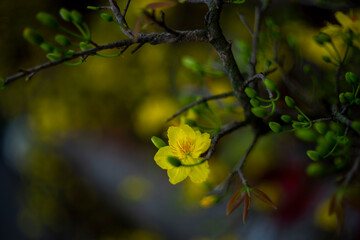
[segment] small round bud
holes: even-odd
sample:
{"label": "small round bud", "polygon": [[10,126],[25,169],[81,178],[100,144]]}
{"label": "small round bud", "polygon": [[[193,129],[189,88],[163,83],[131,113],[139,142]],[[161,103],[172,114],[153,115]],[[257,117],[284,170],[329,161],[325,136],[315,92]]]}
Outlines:
{"label": "small round bud", "polygon": [[303,121],[305,121],[304,115],[303,117],[301,114],[298,114],[297,117],[298,120],[302,122]]}
{"label": "small round bud", "polygon": [[316,161],[322,160],[323,158],[320,154],[319,152],[311,150],[308,150],[306,153],[311,160]]}
{"label": "small round bud", "polygon": [[44,51],[48,52],[50,52],[54,51],[55,48],[53,44],[44,42],[43,43],[42,42],[40,46]]}
{"label": "small round bud", "polygon": [[1,76],[0,79],[0,90],[5,88],[5,81]]}
{"label": "small round bud", "polygon": [[248,87],[246,87],[245,90],[244,89],[246,95],[250,98],[255,98],[257,95],[257,93],[255,89]]}
{"label": "small round bud", "polygon": [[55,36],[55,41],[62,46],[69,46],[71,45],[71,41],[66,36],[59,34]]}
{"label": "small round bud", "polygon": [[292,120],[291,116],[287,115],[282,115],[281,118],[282,121],[286,123],[290,123]]}
{"label": "small round bud", "polygon": [[347,72],[345,75],[345,78],[348,83],[352,85],[354,85],[358,83],[359,81],[359,79],[357,75],[351,72]]}
{"label": "small round bud", "polygon": [[352,128],[359,133],[360,133],[360,121],[352,121],[351,125],[351,129]]}
{"label": "small round bud", "polygon": [[340,93],[339,96],[339,100],[341,104],[346,104],[347,102],[347,98],[345,97],[345,93]]}
{"label": "small round bud", "polygon": [[162,139],[161,139],[155,136],[154,135],[151,139],[151,140],[155,147],[157,147],[159,149],[167,145],[166,144]]}
{"label": "small round bud", "polygon": [[275,122],[269,122],[269,126],[272,131],[276,133],[282,132],[283,128],[282,127],[279,123]]}
{"label": "small round bud", "polygon": [[68,9],[62,8],[61,8],[59,12],[60,15],[63,20],[67,22],[71,22],[72,21],[72,17],[70,11],[66,10]]}
{"label": "small round bud", "polygon": [[181,166],[182,164],[180,160],[176,157],[172,156],[168,156],[167,159],[167,160],[172,166],[177,167]]}
{"label": "small round bud", "polygon": [[71,17],[73,22],[80,24],[84,23],[84,21],[83,17],[81,13],[75,10],[72,10],[71,13]]}
{"label": "small round bud", "polygon": [[55,28],[59,27],[59,24],[55,17],[53,15],[43,12],[39,12],[36,16],[37,19],[44,25],[50,28]]}
{"label": "small round bud", "polygon": [[360,105],[360,98],[356,98],[355,100],[355,104]]}
{"label": "small round bud", "polygon": [[55,61],[58,60],[62,58],[62,55],[59,53],[49,53],[45,56],[51,61]]}
{"label": "small round bud", "polygon": [[315,42],[316,42],[320,45],[324,45],[324,43],[329,42],[331,42],[331,38],[328,34],[321,32],[316,36],[314,36],[314,38]]}
{"label": "small round bud", "polygon": [[311,129],[298,129],[300,130],[296,130],[295,135],[298,138],[304,141],[309,142],[313,142],[317,140],[318,136],[316,133],[316,132]]}
{"label": "small round bud", "polygon": [[337,139],[338,144],[342,145],[343,146],[347,146],[350,142],[349,138],[345,136],[338,136]]}
{"label": "small round bud", "polygon": [[288,107],[293,108],[296,106],[294,99],[288,96],[285,96],[285,101]]}
{"label": "small round bud", "polygon": [[264,80],[265,87],[266,86],[270,91],[274,92],[277,91],[277,85],[271,80],[267,78]]}
{"label": "small round bud", "polygon": [[350,103],[353,99],[354,100],[355,97],[353,93],[351,92],[345,92],[344,96]]}
{"label": "small round bud", "polygon": [[250,104],[254,107],[259,107],[260,106],[260,102],[254,98],[253,97],[250,101]]}
{"label": "small round bud", "polygon": [[66,58],[70,58],[74,55],[75,51],[73,49],[69,49],[65,54],[64,58],[65,57]]}
{"label": "small round bud", "polygon": [[306,74],[311,74],[312,72],[311,67],[308,65],[304,65],[303,69]]}
{"label": "small round bud", "polygon": [[316,122],[314,125],[315,130],[319,133],[321,134],[325,134],[326,133],[328,128],[327,129],[327,125],[323,122]]}
{"label": "small round bud", "polygon": [[114,20],[112,15],[107,13],[102,13],[101,16],[101,18],[108,22],[113,22]]}
{"label": "small round bud", "polygon": [[263,118],[267,116],[267,110],[263,108],[259,107],[253,107],[255,108],[251,108],[251,111],[256,117]]}
{"label": "small round bud", "polygon": [[26,28],[23,33],[24,38],[30,42],[34,44],[39,45],[44,42],[44,41],[43,37],[34,30],[30,28]]}
{"label": "small round bud", "polygon": [[80,44],[79,45],[81,50],[84,51],[85,51],[92,48],[93,47],[89,44],[85,42],[80,42]]}
{"label": "small round bud", "polygon": [[308,175],[312,177],[319,177],[323,175],[326,171],[326,170],[323,164],[319,163],[313,163],[309,165],[306,170],[307,175]]}
{"label": "small round bud", "polygon": [[292,123],[292,127],[295,129],[300,129],[305,127],[304,123],[302,122],[295,121]]}

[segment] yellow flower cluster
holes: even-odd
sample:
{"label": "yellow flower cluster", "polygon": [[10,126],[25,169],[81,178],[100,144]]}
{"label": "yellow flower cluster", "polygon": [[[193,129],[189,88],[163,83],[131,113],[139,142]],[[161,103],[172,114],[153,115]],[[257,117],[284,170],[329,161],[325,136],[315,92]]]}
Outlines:
{"label": "yellow flower cluster", "polygon": [[356,47],[360,48],[360,16],[353,16],[347,15],[341,12],[337,12],[336,11],[335,16],[340,25],[327,23],[327,26],[322,29],[321,32],[323,32],[331,36],[338,37],[346,36],[347,35],[351,32],[353,36],[352,42]]}
{"label": "yellow flower cluster", "polygon": [[199,131],[194,131],[189,125],[181,125],[178,127],[170,127],[168,130],[169,146],[160,147],[154,158],[155,162],[163,169],[166,169],[168,174],[170,183],[176,184],[184,180],[189,176],[194,183],[200,183],[206,180],[210,172],[208,162],[202,160],[204,159],[199,156],[210,148],[211,141],[209,133],[202,133]]}

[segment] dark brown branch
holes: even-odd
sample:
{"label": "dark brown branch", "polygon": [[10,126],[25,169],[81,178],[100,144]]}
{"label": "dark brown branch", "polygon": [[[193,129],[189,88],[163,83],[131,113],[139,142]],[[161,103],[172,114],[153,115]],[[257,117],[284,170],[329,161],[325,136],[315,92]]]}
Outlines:
{"label": "dark brown branch", "polygon": [[139,45],[134,48],[131,52],[131,54],[133,54],[143,46],[146,44],[144,43],[140,43]]}
{"label": "dark brown branch", "polygon": [[193,107],[200,104],[211,100],[215,100],[224,98],[232,96],[234,96],[234,94],[233,92],[229,92],[227,93],[226,93],[215,95],[204,97],[203,98],[192,103],[181,109],[170,117],[167,121],[168,122],[175,118],[184,112]]}
{"label": "dark brown branch", "polygon": [[206,30],[195,30],[193,31],[182,31],[176,36],[172,34],[168,33],[157,33],[143,34],[138,38],[136,42],[130,39],[118,41],[111,43],[103,45],[98,46],[88,50],[82,51],[75,53],[72,57],[48,62],[42,64],[29,69],[24,70],[14,75],[5,78],[5,85],[9,84],[14,81],[21,78],[26,76],[35,74],[41,70],[64,63],[65,62],[79,57],[86,58],[86,57],[102,50],[108,49],[112,49],[124,47],[126,48],[134,44],[139,43],[148,43],[152,45],[163,44],[168,44],[186,42],[208,42],[208,35]]}

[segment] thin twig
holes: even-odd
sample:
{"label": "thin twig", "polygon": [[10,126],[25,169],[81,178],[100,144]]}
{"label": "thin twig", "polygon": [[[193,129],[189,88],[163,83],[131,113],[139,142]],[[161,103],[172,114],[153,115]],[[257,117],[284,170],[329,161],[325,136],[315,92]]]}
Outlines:
{"label": "thin twig", "polygon": [[263,73],[259,73],[257,74],[256,74],[251,77],[245,81],[242,87],[242,91],[243,90],[252,82],[258,80],[264,80],[265,78],[265,74]]}
{"label": "thin twig", "polygon": [[134,48],[131,52],[131,54],[133,54],[143,46],[146,44],[144,43],[140,43],[139,45]]}
{"label": "thin twig", "polygon": [[237,165],[232,172],[237,172],[239,175],[241,179],[244,186],[248,185],[247,184],[247,181],[243,174],[242,169],[248,157],[248,156],[252,150],[255,146],[260,136],[261,135],[255,135],[252,142],[240,161]]}
{"label": "thin twig", "polygon": [[102,50],[109,49],[113,49],[118,48],[125,47],[125,49],[130,46],[137,43],[148,43],[152,45],[163,44],[179,43],[184,42],[208,42],[208,36],[206,30],[196,30],[192,31],[183,31],[179,32],[179,35],[175,36],[169,33],[155,33],[143,34],[138,38],[136,42],[130,39],[122,40],[92,48],[87,50],[74,53],[72,57],[47,62],[39,65],[32,68],[27,69],[6,78],[4,84],[7,85],[16,80],[25,77],[30,74],[36,73],[41,70],[64,63],[64,62],[80,57],[85,58]]}
{"label": "thin twig", "polygon": [[125,17],[130,4],[131,0],[128,0],[123,13],[122,15],[124,19]]}
{"label": "thin twig", "polygon": [[177,35],[178,33],[179,32],[167,26],[165,22],[165,16],[164,12],[161,12],[161,20],[157,20],[154,12],[152,13],[147,12],[149,11],[144,11],[145,16],[152,20],[153,22],[162,28],[167,32]]}
{"label": "thin twig", "polygon": [[249,123],[246,121],[242,121],[244,122],[235,122],[227,124],[223,126],[218,134],[217,134],[212,138],[211,145],[207,153],[202,161],[206,161],[206,160],[210,159],[215,149],[215,147],[220,138],[238,129],[247,125]]}
{"label": "thin twig", "polygon": [[241,20],[251,35],[252,36],[254,35],[253,31],[247,21],[242,13],[238,13],[238,15]]}
{"label": "thin twig", "polygon": [[200,104],[211,100],[215,100],[224,98],[232,96],[234,96],[234,92],[233,91],[231,92],[221,94],[204,97],[203,98],[192,103],[181,109],[170,117],[167,121],[168,122],[175,118],[184,112],[193,107]]}
{"label": "thin twig", "polygon": [[346,177],[343,183],[343,186],[347,186],[350,182],[352,178],[353,178],[359,167],[360,163],[360,156],[358,156],[355,160],[353,165],[349,172],[346,175]]}
{"label": "thin twig", "polygon": [[132,32],[129,28],[127,23],[124,17],[121,13],[120,9],[115,0],[109,0],[110,6],[111,4],[111,9],[113,13],[114,14],[117,21],[120,25],[124,27],[124,28],[121,27],[122,32],[127,36],[132,39],[134,37]]}

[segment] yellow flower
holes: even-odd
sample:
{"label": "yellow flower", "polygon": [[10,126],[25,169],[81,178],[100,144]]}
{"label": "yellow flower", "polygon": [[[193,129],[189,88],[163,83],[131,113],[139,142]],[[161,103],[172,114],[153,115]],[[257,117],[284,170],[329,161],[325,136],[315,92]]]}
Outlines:
{"label": "yellow flower", "polygon": [[[208,161],[201,162],[204,159],[199,156],[209,149],[211,142],[210,135],[207,133],[200,133],[200,131],[194,131],[189,125],[181,125],[177,127],[170,127],[168,130],[169,146],[166,146],[159,149],[154,158],[155,162],[163,169],[166,169],[168,174],[170,183],[175,184],[181,182],[189,176],[194,183],[200,183],[206,180],[210,172],[209,168]],[[175,164],[177,160],[179,164]]]}
{"label": "yellow flower", "polygon": [[354,37],[353,41],[354,45],[360,48],[360,17],[358,16],[350,16],[338,11],[338,12],[335,13],[335,16],[340,25],[333,24],[327,23],[327,26],[322,29],[321,31],[328,34],[332,36],[341,36],[347,33],[351,30],[354,35]]}

